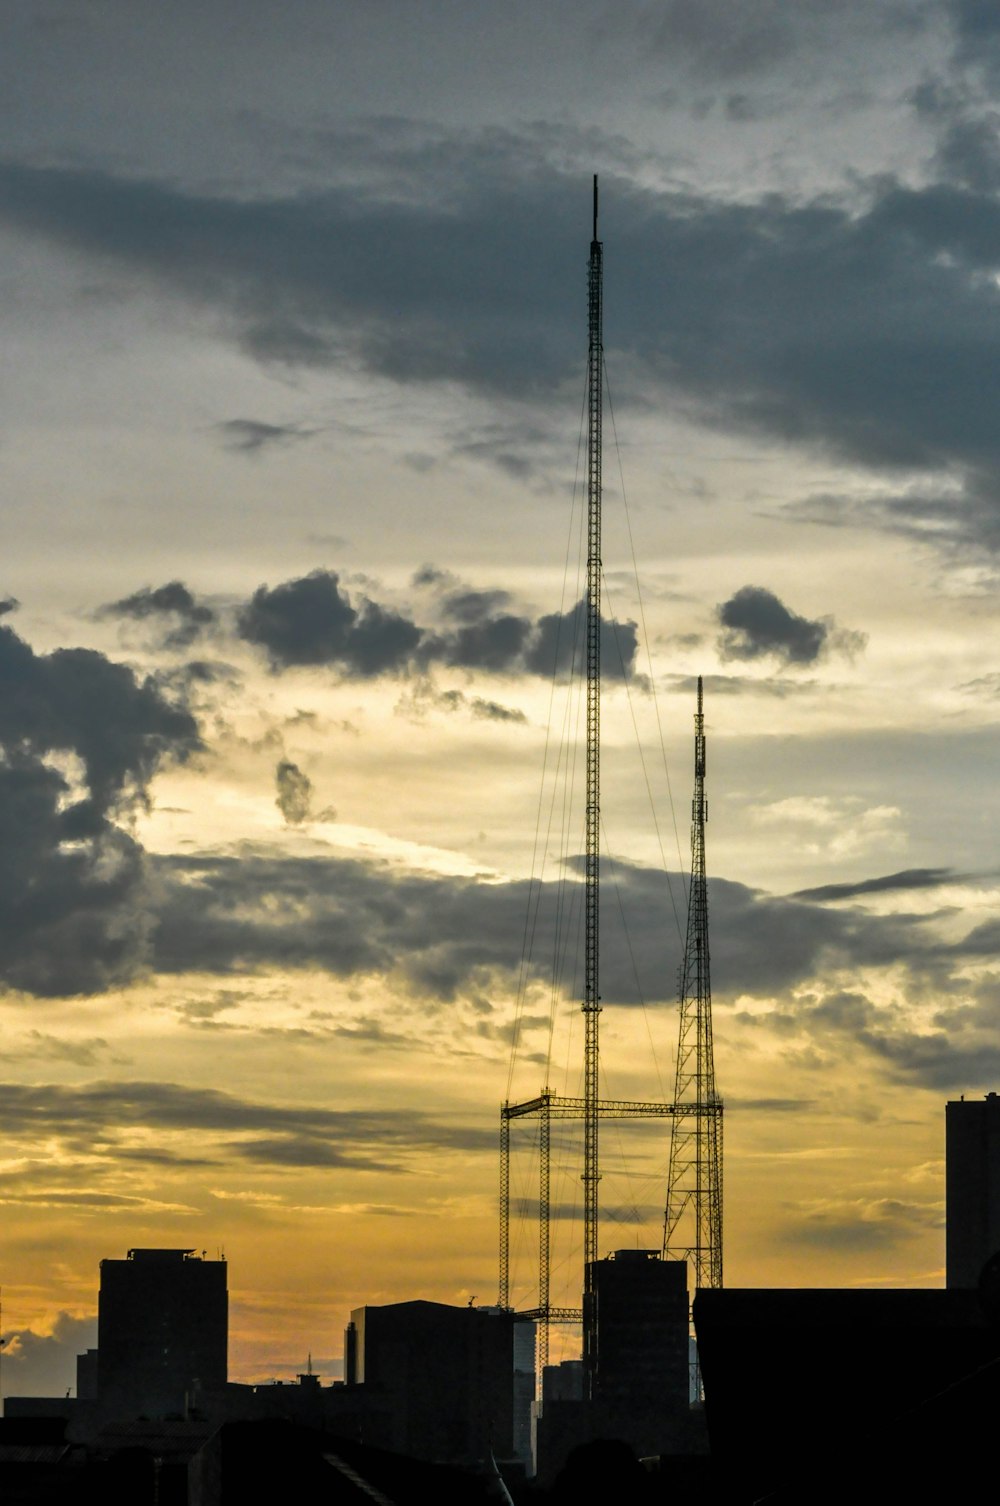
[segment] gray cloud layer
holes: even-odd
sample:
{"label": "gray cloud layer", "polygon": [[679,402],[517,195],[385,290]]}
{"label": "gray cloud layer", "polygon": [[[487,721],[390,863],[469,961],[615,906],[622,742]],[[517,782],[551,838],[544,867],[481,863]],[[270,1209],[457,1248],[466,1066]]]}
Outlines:
{"label": "gray cloud layer", "polygon": [[[407,872],[353,858],[280,858],[246,852],[238,856],[157,859],[164,897],[155,944],[157,965],[166,971],[200,970],[233,973],[275,966],[321,966],[338,975],[389,973],[441,1004],[480,984],[494,969],[511,978],[519,967],[529,896],[527,882],[502,883]],[[932,958],[936,953],[916,918],[882,918],[764,894],[719,878],[710,882],[713,923],[713,975],[719,994],[775,994],[804,982],[821,970]],[[663,874],[617,862],[614,874],[630,924],[627,939],[610,904],[602,937],[602,995],[608,1004],[632,1004],[638,999],[674,1001],[678,940],[673,956],[663,944],[669,901]],[[539,976],[550,975],[558,935],[573,931],[573,904],[579,902],[580,884],[561,895],[555,883],[530,892],[536,906],[534,968]],[[572,997],[574,958],[562,982]]]}
{"label": "gray cloud layer", "polygon": [[[432,1147],[494,1152],[495,1132],[459,1124],[450,1126],[414,1110],[335,1110],[318,1107],[260,1103],[225,1092],[161,1082],[135,1082],[100,1082],[76,1086],[6,1083],[0,1096],[0,1126],[7,1141],[56,1137],[78,1153],[114,1145],[133,1129],[195,1132],[214,1137],[209,1158],[235,1157],[263,1164],[353,1167],[366,1170],[403,1170],[413,1153]],[[145,1159],[147,1153],[141,1148],[133,1150],[134,1159]],[[150,1149],[149,1158],[157,1164],[158,1151]]]}
{"label": "gray cloud layer", "polygon": [[[692,194],[644,192],[616,179],[607,183],[609,341],[696,414],[795,442],[816,444],[868,465],[960,469],[992,475],[1000,461],[996,424],[1000,379],[996,360],[1000,314],[991,276],[1000,259],[1000,213],[991,193],[948,181],[913,188],[888,179],[867,185],[864,204],[794,203],[774,195],[761,202],[730,203]],[[501,137],[449,146],[451,192],[442,200],[429,166],[415,150],[409,197],[383,198],[354,186],[272,200],[199,196],[162,183],[8,161],[0,166],[0,223],[121,264],[217,313],[261,359],[335,364],[350,355],[378,374],[402,381],[456,381],[478,391],[548,399],[579,365],[579,290],[566,282],[587,230],[585,185],[548,164],[522,141]],[[419,187],[433,178],[436,194],[422,201]]]}
{"label": "gray cloud layer", "polygon": [[39,656],[7,627],[0,630],[0,823],[0,976],[8,985],[36,993],[69,994],[96,991],[132,977],[143,960],[146,931],[142,906],[145,878],[142,849],[114,820],[143,800],[154,772],[168,758],[184,760],[201,744],[191,714],[167,701],[151,680],[138,681],[129,669],[89,650],[72,649]]}

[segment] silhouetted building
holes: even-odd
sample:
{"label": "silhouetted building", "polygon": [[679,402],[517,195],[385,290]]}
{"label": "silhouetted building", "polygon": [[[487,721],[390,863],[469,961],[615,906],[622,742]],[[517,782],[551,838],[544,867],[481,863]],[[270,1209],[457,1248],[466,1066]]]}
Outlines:
{"label": "silhouetted building", "polygon": [[76,1357],[76,1397],[82,1401],[96,1401],[98,1396],[98,1349],[90,1348]]}
{"label": "silhouetted building", "polygon": [[1000,1404],[1000,1332],[973,1290],[745,1290],[700,1289],[693,1302],[712,1458],[725,1479],[722,1499],[737,1506],[765,1499],[774,1506],[912,1502],[942,1502],[956,1499],[956,1480],[985,1478],[995,1467],[995,1420]]}
{"label": "silhouetted building", "polygon": [[514,1314],[419,1300],[381,1306],[367,1306],[353,1310],[345,1350],[345,1376],[348,1388],[364,1385],[374,1408],[390,1421],[387,1434],[376,1436],[366,1429],[365,1440],[422,1459],[470,1463],[487,1459],[491,1450],[498,1459],[513,1456],[513,1348]]}
{"label": "silhouetted building", "polygon": [[535,1366],[536,1332],[534,1320],[518,1316],[513,1331],[513,1431],[512,1436],[513,1456],[522,1463],[528,1475],[534,1474],[532,1413],[536,1390],[536,1370]]}
{"label": "silhouetted building", "polygon": [[562,1360],[559,1364],[545,1366],[542,1373],[542,1406],[561,1401],[579,1402],[583,1400],[584,1392],[584,1367],[582,1359]]}
{"label": "silhouetted building", "polygon": [[661,1260],[658,1250],[620,1250],[592,1265],[592,1289],[595,1308],[596,1362],[592,1396],[609,1408],[647,1411],[653,1404],[665,1414],[686,1410],[689,1404],[689,1367],[688,1358],[689,1310],[686,1261]]}
{"label": "silhouetted building", "polygon": [[125,1260],[103,1259],[100,1269],[97,1378],[99,1404],[104,1415],[125,1418],[183,1415],[187,1401],[197,1387],[214,1388],[226,1384],[228,1303],[226,1261],[206,1261],[187,1249],[132,1249]]}
{"label": "silhouetted building", "polygon": [[976,1288],[986,1262],[1000,1250],[1000,1097],[991,1091],[984,1099],[951,1101],[946,1104],[946,1280],[948,1288]]}
{"label": "silhouetted building", "polygon": [[564,1467],[572,1451],[598,1439],[620,1441],[639,1457],[692,1452],[704,1447],[703,1423],[690,1406],[689,1317],[686,1261],[663,1260],[657,1250],[621,1250],[591,1266],[590,1300],[594,1305],[594,1368],[591,1398],[586,1398],[583,1362],[567,1362],[543,1371],[542,1402],[537,1414],[535,1434],[537,1473],[543,1483],[550,1484]]}

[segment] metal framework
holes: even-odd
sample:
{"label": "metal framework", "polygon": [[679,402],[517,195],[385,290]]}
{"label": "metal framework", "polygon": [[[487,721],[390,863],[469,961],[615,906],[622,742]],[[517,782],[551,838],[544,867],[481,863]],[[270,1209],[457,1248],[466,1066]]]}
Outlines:
{"label": "metal framework", "polygon": [[584,1074],[583,1256],[584,1262],[584,1375],[590,1376],[594,1362],[593,1303],[588,1301],[598,1248],[599,1122],[598,1096],[600,995],[599,990],[600,679],[602,397],[603,344],[602,339],[603,250],[597,235],[598,213],[598,185],[595,173],[593,189],[593,228],[588,275],[587,490],[586,711],[585,953],[583,1014],[585,1023]]}
{"label": "metal framework", "polygon": [[509,1268],[509,1238],[510,1216],[509,1189],[510,1124],[513,1120],[532,1117],[539,1119],[539,1304],[523,1314],[537,1321],[537,1363],[540,1371],[548,1362],[550,1326],[554,1323],[581,1323],[584,1309],[552,1306],[550,1299],[550,1153],[552,1120],[586,1120],[587,1113],[592,1111],[597,1119],[647,1119],[672,1117],[675,1111],[673,1104],[632,1100],[598,1099],[590,1105],[585,1097],[556,1095],[546,1087],[538,1097],[519,1103],[505,1103],[501,1109],[500,1234],[500,1282],[498,1306],[510,1307]]}
{"label": "metal framework", "polygon": [[[691,891],[686,949],[681,974],[681,1017],[676,1090],[674,1103],[600,1099],[599,1094],[599,932],[601,500],[603,373],[602,314],[603,248],[597,237],[598,194],[595,174],[588,285],[586,703],[585,930],[584,935],[584,1096],[567,1098],[544,1088],[538,1097],[521,1103],[503,1103],[500,1119],[500,1191],[499,1306],[510,1307],[510,1125],[515,1119],[539,1119],[539,1305],[524,1314],[538,1321],[538,1369],[548,1362],[550,1324],[583,1322],[584,1373],[588,1389],[592,1385],[596,1360],[595,1304],[592,1300],[593,1266],[598,1257],[599,1124],[602,1119],[669,1118],[673,1121],[663,1255],[692,1260],[696,1285],[721,1285],[721,1103],[715,1091],[712,1051],[704,829],[707,810],[704,794],[705,750],[701,678],[698,683]],[[552,1120],[583,1121],[583,1309],[552,1306],[550,1282],[550,1153]],[[698,1226],[693,1247],[677,1250],[674,1239],[681,1215],[693,1199]]]}
{"label": "metal framework", "polygon": [[707,806],[705,794],[706,754],[703,703],[703,681],[698,677],[695,723],[694,794],[692,806],[692,863],[685,948],[679,983],[680,1022],[663,1243],[663,1257],[689,1261],[695,1288],[723,1286],[722,1230],[722,1102],[716,1090],[713,1049],[705,837]]}

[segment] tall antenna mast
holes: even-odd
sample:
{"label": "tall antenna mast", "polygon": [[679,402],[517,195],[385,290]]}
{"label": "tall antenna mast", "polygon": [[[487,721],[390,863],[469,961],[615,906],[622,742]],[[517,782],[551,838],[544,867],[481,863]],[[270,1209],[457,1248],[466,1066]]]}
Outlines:
{"label": "tall antenna mast", "polygon": [[[584,1095],[571,1097],[554,1093],[546,1085],[534,1099],[502,1103],[500,1114],[500,1170],[499,1307],[509,1309],[511,1298],[510,1232],[511,1197],[510,1164],[512,1121],[538,1119],[539,1179],[539,1304],[522,1312],[537,1321],[537,1363],[540,1370],[548,1363],[550,1324],[582,1324],[585,1371],[589,1393],[597,1367],[597,1342],[593,1268],[598,1248],[598,1129],[600,1119],[658,1119],[675,1115],[672,1103],[598,1098],[600,997],[598,975],[599,933],[599,829],[601,557],[601,457],[603,356],[602,333],[602,246],[597,237],[598,188],[596,174],[593,183],[593,223],[588,282],[589,338],[587,396],[587,523],[586,672],[587,676],[584,991],[585,1050]],[[584,1122],[583,1211],[583,1308],[553,1305],[550,1279],[551,1157],[551,1126],[554,1121]]]}
{"label": "tall antenna mast", "polygon": [[703,703],[703,680],[698,676],[694,748],[694,794],[692,806],[692,863],[685,949],[679,984],[680,1023],[663,1247],[665,1258],[689,1260],[696,1288],[722,1286],[722,1104],[715,1085],[712,1024],[705,835],[707,804],[705,793],[706,755]]}
{"label": "tall antenna mast", "polygon": [[590,249],[588,285],[587,473],[586,728],[585,954],[584,967],[584,1164],[582,1176],[584,1211],[584,1374],[591,1376],[595,1359],[594,1304],[589,1300],[593,1281],[592,1264],[597,1258],[598,1241],[599,1125],[598,1096],[600,995],[599,985],[600,694],[602,390],[603,345],[602,340],[603,247],[597,237],[598,215],[598,178],[593,176],[593,233]]}

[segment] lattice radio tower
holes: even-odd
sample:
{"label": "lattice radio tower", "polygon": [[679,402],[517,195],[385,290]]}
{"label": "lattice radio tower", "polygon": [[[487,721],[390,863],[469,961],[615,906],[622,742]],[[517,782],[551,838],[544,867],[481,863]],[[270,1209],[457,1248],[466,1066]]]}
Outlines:
{"label": "lattice radio tower", "polygon": [[713,1048],[705,839],[707,804],[705,793],[706,755],[703,703],[703,681],[698,677],[695,723],[694,794],[692,808],[692,863],[685,948],[679,983],[680,1022],[663,1241],[663,1257],[688,1260],[695,1288],[723,1286],[722,1128],[723,1106],[716,1089]]}
{"label": "lattice radio tower", "polygon": [[[599,917],[600,749],[601,667],[600,660],[603,367],[603,244],[597,239],[598,188],[595,174],[593,188],[593,224],[588,277],[588,347],[586,491],[587,513],[586,666],[586,763],[584,939],[584,1093],[582,1099],[555,1095],[546,1086],[536,1099],[501,1107],[499,1306],[509,1307],[510,1125],[515,1118],[539,1118],[539,1303],[527,1313],[538,1321],[538,1367],[547,1364],[551,1322],[583,1322],[584,1371],[589,1391],[592,1384],[596,1359],[595,1311],[591,1297],[592,1267],[598,1253],[599,1122],[604,1118],[650,1118],[671,1115],[670,1104],[599,1099]],[[550,1298],[550,1132],[552,1120],[583,1120],[583,1308],[553,1307]]]}

